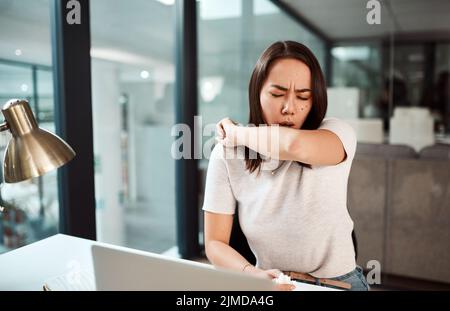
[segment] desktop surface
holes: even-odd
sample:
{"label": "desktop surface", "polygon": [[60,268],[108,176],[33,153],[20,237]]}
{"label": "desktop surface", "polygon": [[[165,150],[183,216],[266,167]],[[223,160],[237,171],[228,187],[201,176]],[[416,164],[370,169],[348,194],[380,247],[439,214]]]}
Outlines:
{"label": "desktop surface", "polygon": [[[9,252],[5,254],[0,255],[0,290],[7,291],[42,291],[46,281],[63,276],[68,276],[75,271],[81,271],[88,276],[94,277],[94,267],[91,249],[94,245],[97,246],[115,249],[119,247],[104,243],[79,238],[62,234],[58,234]],[[297,290],[317,290],[319,291],[332,289],[319,286],[301,283],[296,282]],[[125,248],[120,248],[129,250],[132,253],[159,255]],[[192,263],[194,265],[203,265],[199,263]]]}

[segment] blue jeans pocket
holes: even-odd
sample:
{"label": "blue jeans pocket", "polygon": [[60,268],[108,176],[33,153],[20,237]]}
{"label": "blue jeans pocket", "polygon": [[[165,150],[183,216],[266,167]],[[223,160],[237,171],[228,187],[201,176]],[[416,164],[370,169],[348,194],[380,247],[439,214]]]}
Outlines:
{"label": "blue jeans pocket", "polygon": [[361,267],[357,266],[354,270],[344,275],[338,277],[332,278],[330,279],[335,280],[336,280],[348,283],[352,286],[350,290],[353,291],[367,291],[369,290],[369,286],[366,280]]}

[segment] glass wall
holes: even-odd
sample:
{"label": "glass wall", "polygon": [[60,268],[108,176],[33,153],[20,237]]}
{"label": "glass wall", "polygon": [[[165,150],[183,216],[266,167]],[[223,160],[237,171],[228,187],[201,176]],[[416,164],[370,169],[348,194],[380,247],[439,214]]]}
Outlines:
{"label": "glass wall", "polygon": [[[344,88],[355,87],[360,90],[360,97],[357,108],[357,113],[363,117],[377,117],[381,116],[383,112],[378,105],[378,101],[382,84],[382,75],[381,46],[373,42],[372,44],[362,44],[350,46],[343,45],[333,47],[331,51],[332,61],[332,75],[330,85],[334,87]],[[329,109],[334,110],[332,102]]]}
{"label": "glass wall", "polygon": [[450,43],[442,43],[436,45],[434,77],[434,85],[430,97],[431,97],[430,104],[432,111],[438,121],[437,127],[437,131],[440,135],[445,137],[445,133],[450,133]]}
{"label": "glass wall", "polygon": [[174,5],[165,1],[147,0],[96,0],[91,2],[91,38],[93,114],[97,224],[97,236],[100,241],[156,252],[163,252],[175,246],[175,163],[170,154],[172,141],[171,128],[174,122],[174,85],[175,81],[174,60],[174,42],[175,30]]}
{"label": "glass wall", "polygon": [[[450,162],[449,110],[450,106],[450,47],[448,35],[449,26],[445,18],[450,12],[450,2],[437,0],[431,4],[425,1],[407,3],[400,1],[381,2],[381,23],[377,25],[365,23],[365,11],[356,5],[350,5],[341,10],[338,5],[328,7],[326,18],[314,20],[333,38],[331,86],[328,90],[329,112],[347,120],[355,129],[359,141],[348,184],[348,207],[353,220],[359,247],[358,264],[367,269],[373,269],[372,263],[378,263],[383,274],[433,281],[450,283],[450,275],[447,264],[450,252],[440,247],[449,243],[450,233],[448,223],[449,216]],[[390,286],[388,277],[383,277],[381,286]],[[407,284],[392,284],[407,288]],[[319,16],[310,11],[310,17]],[[339,23],[330,23],[339,18]]]}
{"label": "glass wall", "polygon": [[[392,47],[389,43],[381,41],[378,43],[369,41],[356,44],[338,44],[332,48],[332,73],[331,86],[338,89],[355,88],[358,93],[355,115],[351,115],[348,110],[339,116],[341,117],[374,118],[381,118],[383,122],[383,130],[388,134],[390,119],[393,115],[396,107],[423,107],[429,109],[434,123],[433,127],[436,132],[445,133],[448,129],[449,124],[448,117],[448,87],[449,57],[448,44],[433,44],[426,41],[421,43],[408,42],[395,43]],[[329,109],[333,113],[337,113],[334,104],[332,96]]]}
{"label": "glass wall", "polygon": [[[214,135],[205,125],[214,124],[224,117],[228,117],[245,125],[248,121],[248,85],[253,68],[260,54],[272,43],[279,40],[292,40],[300,42],[310,47],[318,59],[324,72],[325,57],[326,52],[324,43],[307,29],[292,19],[269,0],[235,0],[231,1],[211,0],[203,0],[198,2],[198,24],[199,96],[198,100],[199,114],[202,119],[203,143],[207,143]],[[206,153],[199,163],[199,167],[202,183],[201,188],[200,204],[203,203],[203,190],[208,162]],[[200,212],[200,222],[202,225],[203,218]]]}
{"label": "glass wall", "polygon": [[[14,1],[0,1],[0,105],[11,99],[16,98],[28,100],[40,127],[55,132],[54,125],[53,75],[51,67],[50,4],[48,0],[33,1],[18,0]],[[0,215],[0,253],[25,245],[52,235],[58,232],[59,205],[58,201],[57,172],[55,170],[41,177],[14,184],[6,184],[2,182],[0,194],[1,204],[6,209]],[[2,132],[0,136],[0,157],[3,159],[5,149],[11,135],[7,132]]]}

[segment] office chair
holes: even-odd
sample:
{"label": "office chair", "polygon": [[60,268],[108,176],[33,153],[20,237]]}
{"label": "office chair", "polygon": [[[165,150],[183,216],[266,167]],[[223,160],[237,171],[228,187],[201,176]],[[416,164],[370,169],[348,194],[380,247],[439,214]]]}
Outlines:
{"label": "office chair", "polygon": [[352,239],[355,252],[355,261],[357,261],[358,255],[358,245],[356,236],[355,231],[354,229],[352,232]]}
{"label": "office chair", "polygon": [[256,258],[250,248],[247,240],[240,226],[239,221],[237,207],[236,211],[233,217],[233,222],[229,245],[233,248],[240,254],[250,263],[254,266],[256,263]]}

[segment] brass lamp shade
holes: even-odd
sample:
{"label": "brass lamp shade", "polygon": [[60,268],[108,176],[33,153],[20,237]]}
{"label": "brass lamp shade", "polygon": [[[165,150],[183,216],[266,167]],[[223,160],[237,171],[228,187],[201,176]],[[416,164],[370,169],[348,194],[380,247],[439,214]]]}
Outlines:
{"label": "brass lamp shade", "polygon": [[3,168],[5,182],[10,183],[14,183],[40,176],[50,171],[63,165],[73,159],[75,155],[74,151],[70,146],[57,136],[45,130],[39,128],[29,105],[27,101],[14,99],[7,102],[4,106],[2,110],[6,122],[0,127],[0,131],[8,129],[12,132],[12,138],[9,142],[5,154]]}

